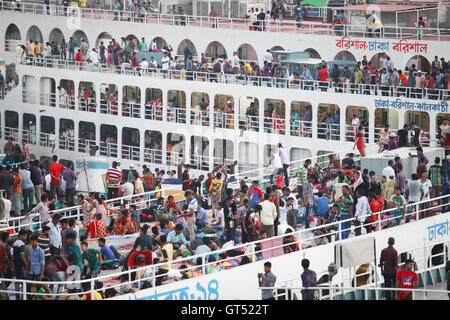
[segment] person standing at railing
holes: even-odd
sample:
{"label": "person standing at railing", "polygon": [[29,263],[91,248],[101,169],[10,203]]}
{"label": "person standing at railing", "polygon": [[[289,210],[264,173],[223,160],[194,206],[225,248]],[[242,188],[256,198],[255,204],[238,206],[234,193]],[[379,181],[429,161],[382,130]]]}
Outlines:
{"label": "person standing at railing", "polygon": [[[277,277],[271,272],[271,268],[272,264],[269,262],[265,262],[264,265],[264,274],[262,273],[258,273],[257,278],[258,276],[258,283],[259,287],[274,287]],[[261,292],[262,300],[275,300],[274,296],[273,289],[262,289]]]}
{"label": "person standing at railing", "polygon": [[[352,214],[352,208],[354,204],[354,200],[350,193],[350,187],[347,185],[342,185],[342,195],[339,199],[335,201],[339,206],[339,221],[347,220],[347,219],[351,218]],[[341,222],[341,234],[338,234],[338,239],[347,239],[350,233],[351,221]]]}
{"label": "person standing at railing", "polygon": [[[18,238],[14,242],[12,247],[13,267],[14,265],[15,279],[20,280],[26,279],[28,275],[26,270],[28,262],[25,257],[25,243],[28,237],[28,232],[25,230],[20,230],[18,234]],[[21,300],[23,296],[20,292],[20,289],[23,284],[19,281],[15,281],[16,300]]]}
{"label": "person standing at railing", "polygon": [[[382,250],[379,262],[379,265],[381,269],[381,272],[384,278],[384,288],[395,288],[395,280],[397,272],[398,266],[398,254],[394,247],[395,240],[392,236],[388,240],[388,247]],[[386,300],[393,300],[393,295],[395,296],[394,292],[389,290],[385,290]]]}

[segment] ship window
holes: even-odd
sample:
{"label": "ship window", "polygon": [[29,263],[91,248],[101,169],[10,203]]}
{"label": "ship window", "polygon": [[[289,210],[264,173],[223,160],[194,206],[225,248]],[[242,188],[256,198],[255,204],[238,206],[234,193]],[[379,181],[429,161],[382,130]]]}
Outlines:
{"label": "ship window", "polygon": [[102,41],[103,43],[103,44],[106,48],[111,40],[112,42],[112,37],[109,33],[105,32],[102,32],[98,37],[96,43],[96,47],[97,49],[100,45]]}
{"label": "ship window", "polygon": [[214,123],[215,127],[233,129],[234,127],[234,100],[233,96],[220,94],[215,96],[214,115]]}
{"label": "ship window", "polygon": [[405,114],[405,124],[408,124],[410,128],[414,124],[416,124],[422,131],[420,138],[420,141],[422,145],[427,147],[430,146],[430,118],[428,113],[423,111],[406,111]]}
{"label": "ship window", "polygon": [[167,160],[166,158],[167,165],[177,165],[180,161],[184,161],[185,149],[185,143],[184,136],[180,134],[172,133],[168,133],[167,136]]}
{"label": "ship window", "polygon": [[340,51],[334,58],[334,60],[345,61],[356,61],[356,59],[352,53],[348,51],[342,50],[344,51]]}
{"label": "ship window", "polygon": [[220,42],[214,41],[210,43],[209,43],[206,49],[205,54],[206,57],[223,57],[227,58],[227,53],[224,47]]}
{"label": "ship window", "polygon": [[409,59],[406,65],[406,67],[410,68],[414,65],[413,64],[415,65],[415,69],[420,70],[424,73],[424,74],[429,72],[430,70],[430,63],[426,57],[419,55],[415,55]]}
{"label": "ship window", "polygon": [[268,133],[281,134],[285,134],[285,101],[278,99],[265,99],[264,106],[264,131]]}
{"label": "ship window", "polygon": [[283,47],[279,46],[274,46],[269,50],[273,52],[274,51],[284,51],[285,49]]}
{"label": "ship window", "polygon": [[277,146],[275,145],[266,144],[265,146],[264,144],[264,160],[263,158],[264,163],[269,163],[271,159],[272,155],[272,152],[277,152]]}
{"label": "ship window", "polygon": [[80,82],[79,85],[79,109],[82,111],[96,112],[96,96],[95,87],[93,83],[91,82]]}
{"label": "ship window", "polygon": [[55,80],[52,78],[42,77],[40,80],[40,105],[47,106],[55,107],[56,103],[56,89]]}
{"label": "ship window", "polygon": [[257,53],[256,52],[254,48],[249,44],[245,43],[246,44],[242,44],[237,50],[238,55],[239,59],[243,60],[252,61],[258,61]]}
{"label": "ship window", "polygon": [[76,47],[79,48],[82,41],[82,38],[87,44],[89,49],[89,46],[90,48],[89,41],[86,35],[83,31],[79,30],[78,30],[72,35],[73,39],[76,43],[77,44]]}
{"label": "ship window", "polygon": [[65,39],[64,35],[60,29],[56,28],[54,28],[50,33],[49,37],[49,41],[50,43],[55,42],[59,47],[59,43],[60,45],[62,39]]}
{"label": "ship window", "polygon": [[209,142],[207,138],[198,136],[191,136],[191,165],[194,169],[205,170],[209,170]]}
{"label": "ship window", "polygon": [[[439,139],[440,137],[444,137],[445,140],[446,134],[444,129],[443,131],[444,126],[449,125],[450,121],[450,114],[440,113],[436,115],[436,123],[437,133],[436,138]],[[445,130],[450,133],[449,129]]]}
{"label": "ship window", "polygon": [[340,112],[339,108],[336,104],[332,104],[320,103],[318,109],[318,139],[336,140],[340,140]]}
{"label": "ship window", "polygon": [[39,28],[35,26],[31,26],[28,30],[27,35],[27,43],[28,41],[28,44],[31,39],[34,43],[36,41],[41,44],[43,43],[43,39],[42,34]]}
{"label": "ship window", "polygon": [[259,131],[259,100],[256,98],[247,96],[243,96],[239,98],[239,128],[242,130]]}
{"label": "ship window", "polygon": [[128,159],[138,161],[140,160],[140,133],[138,129],[125,127],[122,130],[122,159]]}
{"label": "ship window", "polygon": [[75,149],[74,128],[74,121],[69,119],[60,119],[59,134],[59,148],[63,150],[67,150],[74,151]]}
{"label": "ship window", "polygon": [[36,119],[35,115],[27,113],[23,113],[23,126],[22,139],[24,139],[30,144],[36,144]]}
{"label": "ship window", "polygon": [[[252,170],[258,168],[259,158],[258,149],[258,145],[255,143],[242,141],[239,145],[239,155],[238,153],[239,160],[239,171],[247,171]],[[246,174],[246,176],[253,176],[257,174],[256,172],[252,173]]]}
{"label": "ship window", "polygon": [[155,37],[152,41],[155,41],[156,45],[157,48],[160,49],[164,49],[167,45],[167,43],[163,38],[159,37]]}
{"label": "ship window", "polygon": [[312,137],[312,106],[310,102],[302,101],[293,101],[291,104],[290,127],[290,135],[295,136],[308,137]]}
{"label": "ship window", "polygon": [[153,120],[162,121],[162,110],[163,106],[162,93],[161,89],[153,88],[147,88],[145,92],[145,119]]}
{"label": "ship window", "polygon": [[314,49],[310,48],[307,49],[303,51],[309,53],[309,58],[317,59],[321,59],[321,57],[319,53]]}
{"label": "ship window", "polygon": [[387,108],[375,108],[375,121],[374,136],[375,142],[379,142],[380,133],[388,123],[392,132],[396,133],[398,129],[399,116],[398,111],[393,109]]}
{"label": "ship window", "polygon": [[179,44],[177,52],[178,57],[179,56],[185,56],[185,49],[186,47],[189,49],[190,55],[191,53],[193,57],[195,57],[197,56],[197,51],[194,44],[190,40],[186,39],[185,39]]}
{"label": "ship window", "polygon": [[75,89],[74,82],[71,80],[61,79],[59,85],[60,89],[58,89],[58,96],[59,106],[60,108],[64,108],[75,109]]}
{"label": "ship window", "polygon": [[22,93],[23,103],[36,104],[36,96],[38,89],[36,78],[32,76],[24,75],[22,79],[22,86],[23,84]]}
{"label": "ship window", "polygon": [[384,56],[387,53],[383,52],[380,52],[382,53],[378,53],[373,56],[372,57],[370,60],[370,65],[373,70],[378,69],[380,69],[380,58]]}
{"label": "ship window", "polygon": [[160,131],[145,130],[145,136],[144,161],[147,162],[162,164],[162,135]]}
{"label": "ship window", "polygon": [[209,103],[210,101],[208,93],[198,92],[193,92],[191,95],[191,124],[198,125],[209,126]]}
{"label": "ship window", "polygon": [[103,156],[112,157],[116,158],[118,156],[117,139],[117,127],[112,125],[102,124],[100,127],[100,148],[99,153]]}
{"label": "ship window", "polygon": [[116,85],[114,84],[108,84],[102,83],[100,86],[100,113],[115,115],[118,115],[118,89]]}
{"label": "ship window", "polygon": [[88,153],[93,150],[99,148],[97,147],[96,146],[96,132],[95,124],[91,122],[87,122],[81,121],[79,123],[79,139],[78,144],[79,146],[78,151],[84,153]]}
{"label": "ship window", "polygon": [[14,24],[10,24],[7,29],[6,31],[5,42],[5,50],[8,51],[14,51],[18,43],[20,43],[21,37],[20,31],[19,31],[18,27]]}
{"label": "ship window", "polygon": [[47,147],[51,147],[55,146],[55,137],[56,139],[55,132],[55,121],[53,117],[43,116],[41,116],[40,121],[40,145],[43,146]]}
{"label": "ship window", "polygon": [[19,135],[19,117],[17,112],[11,111],[5,111],[5,138],[11,137],[14,139],[15,143],[18,143]]}
{"label": "ship window", "polygon": [[176,90],[168,90],[167,117],[167,121],[172,122],[182,123],[186,123],[186,95],[184,91]]}
{"label": "ship window", "polygon": [[[135,35],[130,34],[125,38],[128,42],[128,49],[132,50],[130,51],[132,52],[139,47],[139,43],[140,43],[138,39]],[[130,42],[134,42],[133,43],[130,47]],[[134,43],[134,50],[132,47]]]}
{"label": "ship window", "polygon": [[216,139],[214,140],[213,161],[213,167],[220,163],[225,163],[227,166],[234,162],[234,150],[233,143],[231,140],[223,139]]}
{"label": "ship window", "polygon": [[[369,115],[367,107],[349,105],[346,109],[345,140],[355,142],[355,135],[359,125],[362,125],[363,129],[364,137],[364,142],[368,144],[369,136],[369,131],[368,133],[369,125]],[[354,117],[360,120],[357,122],[353,120]]]}
{"label": "ship window", "polygon": [[127,117],[137,118],[141,118],[141,92],[139,87],[133,86],[124,86],[123,89],[122,112],[122,116]]}

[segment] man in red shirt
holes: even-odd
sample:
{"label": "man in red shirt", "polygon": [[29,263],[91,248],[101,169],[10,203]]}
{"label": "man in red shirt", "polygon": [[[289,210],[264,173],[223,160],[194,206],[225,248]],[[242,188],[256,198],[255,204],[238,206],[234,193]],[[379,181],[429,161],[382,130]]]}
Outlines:
{"label": "man in red shirt", "polygon": [[80,67],[84,66],[83,65],[82,59],[82,55],[81,50],[78,50],[78,51],[75,56],[76,65]]}
{"label": "man in red shirt", "polygon": [[[407,288],[409,289],[418,288],[418,277],[416,273],[412,271],[414,263],[412,259],[407,259],[405,262],[404,269],[398,270],[396,278],[396,283],[395,288]],[[412,291],[396,291],[395,299],[404,300],[412,300]]]}
{"label": "man in red shirt", "polygon": [[190,185],[192,180],[189,176],[190,165],[188,164],[185,165],[185,170],[182,175],[182,189],[183,191],[187,191],[190,190]]}
{"label": "man in red shirt", "polygon": [[50,197],[55,197],[55,191],[58,199],[59,199],[62,194],[61,185],[61,171],[65,169],[65,167],[61,164],[57,162],[58,157],[55,154],[52,158],[52,160],[53,164],[50,166],[49,171],[51,177],[50,186]]}
{"label": "man in red shirt", "polygon": [[[326,67],[327,66],[322,66],[318,72],[319,80],[321,82],[327,82],[328,75],[328,71]],[[322,91],[326,91],[328,86],[328,84],[326,83],[320,83],[319,86],[320,86]]]}

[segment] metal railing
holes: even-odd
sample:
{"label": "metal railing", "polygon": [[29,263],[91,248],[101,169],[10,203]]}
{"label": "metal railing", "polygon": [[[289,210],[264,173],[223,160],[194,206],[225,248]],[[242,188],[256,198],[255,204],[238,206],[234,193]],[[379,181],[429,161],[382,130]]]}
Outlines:
{"label": "metal railing", "polygon": [[243,130],[260,132],[259,131],[259,117],[257,116],[249,116],[240,114],[238,117],[239,121],[239,128]]}
{"label": "metal railing", "polygon": [[[440,100],[450,100],[450,90],[446,89],[429,89],[427,88],[419,89],[407,87],[393,87],[383,95],[379,85],[375,84],[351,84],[352,90],[343,90],[344,83],[325,82],[310,80],[284,79],[280,78],[257,76],[251,76],[256,80],[255,85],[263,87],[274,87],[283,88],[291,90],[306,90],[306,87],[301,84],[308,83],[307,90],[348,94],[369,95],[400,98],[401,97],[421,99]],[[151,71],[145,70],[141,71],[141,75],[149,77],[183,80],[190,80],[197,81],[197,75],[201,76],[200,81],[206,81],[230,84],[249,85],[246,81],[241,80],[241,75],[229,73],[223,74],[218,74],[211,72],[191,72],[191,79],[187,79],[185,71],[173,69],[163,70],[158,68]],[[99,64],[81,68],[76,66],[73,61],[50,58],[45,58],[42,64],[37,64],[35,58],[29,61],[28,65],[39,67],[57,67],[61,69],[65,69],[94,72],[110,73],[112,71],[103,65]],[[448,104],[442,103],[435,106],[443,112],[447,112]],[[116,74],[126,74],[119,65],[114,72]],[[396,107],[401,108],[400,104]]]}
{"label": "metal railing", "polygon": [[214,114],[214,127],[219,128],[234,129],[234,113],[230,113],[220,112],[215,111]]}
{"label": "metal railing", "polygon": [[290,119],[290,135],[293,136],[303,137],[307,137],[311,138],[312,136],[312,121],[294,120]]}
{"label": "metal railing", "polygon": [[[59,149],[64,150],[74,151],[75,149],[75,139],[72,137],[60,137],[59,140]],[[79,145],[82,143],[80,140]]]}
{"label": "metal railing", "polygon": [[[15,2],[6,2],[4,1],[0,3],[0,11],[12,11],[37,15],[60,16],[67,16],[75,18],[119,21],[141,23],[171,25],[177,25],[181,27],[191,27],[225,29],[245,31],[250,29],[249,25],[250,19],[221,17],[215,18],[207,16],[177,15],[158,13],[147,13],[144,17],[137,14],[131,14],[127,11],[72,7],[68,8],[51,5],[45,6],[41,4],[29,3],[21,3],[15,8]],[[367,25],[353,25],[349,24],[336,27],[330,23],[307,21],[303,21],[300,28],[295,20],[287,19],[281,21],[270,21],[268,24],[265,20],[260,32],[271,32],[294,33],[321,35],[328,35],[362,37],[391,38],[397,39],[410,38],[419,39],[417,28],[414,26],[404,27],[392,25],[386,25],[378,32],[369,29]],[[447,35],[447,30],[439,28],[427,28],[422,28],[424,36],[433,40],[449,40],[442,35]]]}
{"label": "metal railing", "polygon": [[186,109],[184,108],[179,108],[181,107],[176,108],[169,106],[167,106],[167,121],[169,122],[184,123],[182,124],[186,123]]}
{"label": "metal railing", "polygon": [[36,95],[37,95],[35,91],[28,90],[23,87],[22,94],[22,99],[23,103],[36,104],[37,99]]}
{"label": "metal railing", "polygon": [[8,137],[12,137],[14,139],[15,143],[18,143],[19,139],[19,130],[18,128],[8,127],[5,126],[4,129],[4,136],[6,140]]}
{"label": "metal railing", "polygon": [[147,162],[159,164],[162,164],[163,156],[163,151],[161,150],[149,148],[144,148],[144,161]]}
{"label": "metal railing", "polygon": [[27,143],[35,145],[36,143],[36,132],[32,133],[31,131],[32,130],[22,129],[22,139],[24,139],[28,142]]}
{"label": "metal railing", "polygon": [[147,103],[145,106],[145,114],[144,112],[145,119],[157,121],[162,121],[163,115],[163,106],[161,105],[155,105]]}
{"label": "metal railing", "polygon": [[140,161],[140,147],[125,145],[126,144],[122,144],[122,159],[127,159],[135,161]]}
{"label": "metal railing", "polygon": [[97,108],[96,98],[88,97],[87,98],[83,97],[79,97],[79,110],[83,111],[92,112],[96,112]]}
{"label": "metal railing", "polygon": [[264,117],[264,132],[268,133],[279,134],[284,135],[286,130],[286,122],[284,118],[283,118]]}
{"label": "metal railing", "polygon": [[118,154],[118,145],[115,143],[108,143],[101,141],[100,144],[99,153],[100,155],[110,157],[117,158]]}
{"label": "metal railing", "polygon": [[56,142],[56,136],[53,134],[46,133],[42,132],[39,133],[40,137],[40,146],[49,147],[53,148],[55,146]]}
{"label": "metal railing", "polygon": [[331,124],[323,122],[319,122],[318,124],[317,131],[317,135],[318,139],[335,140],[340,140],[340,124],[338,123],[333,123]]}
{"label": "metal railing", "polygon": [[112,115],[118,115],[118,107],[116,103],[112,103],[111,101],[107,101],[106,103],[102,102],[100,104],[100,113],[102,113]]}
{"label": "metal railing", "polygon": [[40,92],[40,105],[54,107],[56,106],[56,94],[54,93]]}
{"label": "metal railing", "polygon": [[123,102],[122,105],[122,116],[127,117],[137,118],[141,118],[141,105],[136,103],[127,103]]}
{"label": "metal railing", "polygon": [[[345,140],[348,141],[354,142],[357,129],[357,126],[356,126],[349,124],[345,124]],[[369,132],[365,130],[363,130],[363,134],[364,142],[367,143],[369,142]]]}
{"label": "metal railing", "polygon": [[191,115],[190,119],[191,121],[190,123],[194,125],[205,126],[209,126],[210,123],[209,118],[209,110],[204,111],[198,110],[200,111],[191,111]]}
{"label": "metal railing", "polygon": [[80,138],[78,141],[78,152],[83,153],[87,153],[88,155],[90,151],[93,146],[96,146],[96,142],[97,141],[88,139]]}

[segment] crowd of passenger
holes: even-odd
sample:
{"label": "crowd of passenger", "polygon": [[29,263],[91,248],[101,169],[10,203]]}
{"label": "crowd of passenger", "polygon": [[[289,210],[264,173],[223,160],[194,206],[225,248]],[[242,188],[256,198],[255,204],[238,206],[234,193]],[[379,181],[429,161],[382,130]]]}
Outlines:
{"label": "crowd of passenger", "polygon": [[[315,90],[328,91],[331,87],[336,92],[367,94],[380,93],[384,96],[403,96],[415,98],[444,99],[444,94],[438,90],[448,90],[450,85],[450,73],[449,62],[436,56],[428,69],[419,70],[415,64],[401,69],[395,66],[389,56],[385,53],[380,54],[374,65],[365,56],[353,66],[339,66],[335,64],[329,65],[324,61],[313,69],[304,64],[294,71],[290,70],[286,64],[276,62],[270,49],[265,53],[262,62],[241,60],[235,51],[230,59],[224,55],[207,58],[203,52],[200,57],[196,57],[189,47],[185,47],[181,56],[173,55],[171,46],[159,44],[154,39],[148,44],[144,37],[140,40],[122,37],[120,43],[114,39],[105,44],[102,40],[97,48],[90,49],[85,39],[77,40],[71,37],[68,43],[63,38],[60,44],[47,42],[43,49],[37,41],[32,41],[26,46],[21,44],[17,48],[17,60],[24,64],[32,58],[59,58],[72,61],[80,68],[103,65],[113,73],[127,70],[138,75],[159,71],[163,77],[183,78],[187,80],[197,80],[215,82],[229,82],[231,74],[236,77],[235,81],[253,85],[299,88],[306,90]],[[164,56],[158,61],[152,56],[149,61],[143,57],[139,62],[136,52],[163,52]]]}
{"label": "crowd of passenger", "polygon": [[[449,210],[447,198],[434,201],[443,207],[433,208],[433,201],[406,208],[405,206],[450,193],[448,181],[450,169],[448,159],[427,159],[420,144],[410,157],[417,157],[417,171],[407,178],[400,157],[389,160],[381,175],[360,166],[351,152],[342,159],[333,154],[329,155],[329,163],[325,167],[307,160],[297,168],[296,178],[288,175],[289,159],[283,146],[279,144],[270,161],[270,184],[264,188],[259,180],[242,179],[237,189],[231,189],[230,168],[221,163],[205,176],[192,177],[189,164],[185,164],[183,173],[155,169],[154,173],[145,165],[141,173],[132,165],[124,170],[116,160],[105,173],[108,193],[91,193],[86,197],[77,193],[76,183],[79,172],[75,172],[72,163],[64,167],[54,155],[50,166],[31,159],[11,168],[14,158],[8,158],[6,167],[0,167],[0,189],[6,190],[2,198],[7,203],[10,198],[13,206],[6,205],[2,213],[19,219],[22,226],[16,237],[3,232],[0,250],[1,277],[11,281],[2,281],[3,291],[15,283],[16,299],[21,299],[20,282],[15,282],[13,278],[56,281],[64,279],[59,272],[66,272],[71,265],[80,268],[80,277],[72,280],[94,278],[106,269],[127,270],[134,267],[167,262],[158,268],[155,284],[145,280],[138,287],[157,286],[174,279],[184,279],[194,275],[191,269],[204,263],[202,259],[193,258],[181,265],[176,265],[177,259],[220,250],[220,254],[212,253],[205,257],[205,262],[218,263],[206,272],[213,272],[227,267],[236,255],[243,256],[232,265],[249,263],[252,258],[250,253],[229,247],[300,230],[323,226],[315,230],[313,241],[302,246],[314,246],[391,227]],[[113,246],[107,246],[108,236],[122,237],[140,232],[132,249],[122,254]],[[56,299],[51,293],[54,286],[27,286],[28,299]],[[180,177],[183,193],[163,196],[161,184],[165,179]],[[282,238],[284,254],[299,250],[300,243],[294,236],[288,235]],[[95,293],[95,299],[136,291],[125,283],[122,289]],[[142,194],[146,192],[153,193],[111,205],[106,204],[105,200]],[[70,299],[91,299],[89,294],[76,295],[86,288],[78,286],[70,290]],[[35,228],[29,214],[39,214],[40,225]],[[81,206],[81,217],[72,216],[74,204]],[[255,250],[257,260],[264,258],[259,243]],[[16,148],[10,140],[5,147],[7,154]],[[99,250],[92,248],[92,241],[97,239]],[[102,282],[96,282],[96,290],[101,288]],[[127,282],[128,277],[121,277],[121,282]],[[378,215],[387,208],[392,210]],[[18,201],[23,198],[23,207]]]}

